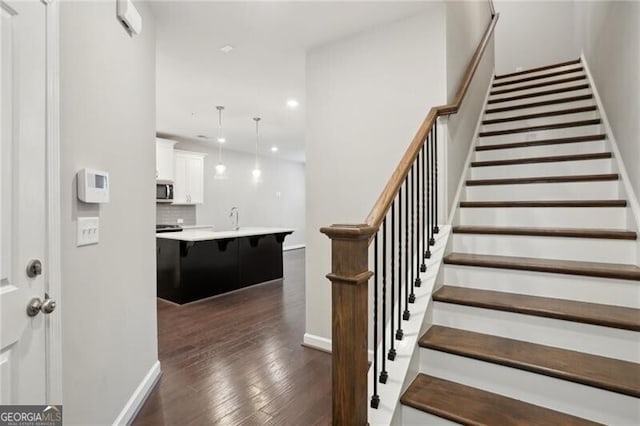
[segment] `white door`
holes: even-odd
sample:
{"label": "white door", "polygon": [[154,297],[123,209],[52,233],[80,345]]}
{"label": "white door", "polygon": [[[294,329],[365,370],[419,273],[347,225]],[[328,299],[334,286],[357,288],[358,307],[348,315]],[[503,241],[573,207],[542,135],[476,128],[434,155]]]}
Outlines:
{"label": "white door", "polygon": [[[44,260],[46,253],[46,182],[45,146],[47,129],[46,66],[46,3],[40,1],[0,0],[0,43],[1,49],[0,82],[0,335],[0,404],[46,404],[47,382],[45,330],[46,325],[45,314],[39,309],[30,317],[27,312],[27,304],[34,298],[45,299],[45,273],[27,273],[28,265],[33,260]],[[44,263],[41,268],[46,272],[48,264]]]}

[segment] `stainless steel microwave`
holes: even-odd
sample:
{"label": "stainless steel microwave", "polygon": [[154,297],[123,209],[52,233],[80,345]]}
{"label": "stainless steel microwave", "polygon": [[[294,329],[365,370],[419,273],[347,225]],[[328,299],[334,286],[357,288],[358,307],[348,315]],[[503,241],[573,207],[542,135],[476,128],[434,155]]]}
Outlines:
{"label": "stainless steel microwave", "polygon": [[174,188],[173,184],[156,184],[156,200],[165,202],[174,200]]}

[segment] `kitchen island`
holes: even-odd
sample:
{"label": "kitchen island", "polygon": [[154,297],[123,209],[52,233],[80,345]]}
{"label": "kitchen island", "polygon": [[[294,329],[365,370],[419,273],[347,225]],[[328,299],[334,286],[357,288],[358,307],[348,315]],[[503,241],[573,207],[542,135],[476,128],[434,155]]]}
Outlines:
{"label": "kitchen island", "polygon": [[196,228],[176,232],[156,233],[157,249],[157,293],[158,297],[180,304],[191,302],[257,284],[283,278],[283,264],[282,247],[285,237],[295,231],[287,228],[245,228],[235,231],[218,231]]}

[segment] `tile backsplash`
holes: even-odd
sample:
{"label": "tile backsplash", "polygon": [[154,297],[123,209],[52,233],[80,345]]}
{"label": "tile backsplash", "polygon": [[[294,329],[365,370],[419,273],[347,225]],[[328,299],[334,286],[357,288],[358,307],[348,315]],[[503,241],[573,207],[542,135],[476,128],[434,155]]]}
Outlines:
{"label": "tile backsplash", "polygon": [[183,219],[183,225],[196,225],[196,206],[192,205],[175,205],[156,203],[156,224],[177,224],[177,219]]}

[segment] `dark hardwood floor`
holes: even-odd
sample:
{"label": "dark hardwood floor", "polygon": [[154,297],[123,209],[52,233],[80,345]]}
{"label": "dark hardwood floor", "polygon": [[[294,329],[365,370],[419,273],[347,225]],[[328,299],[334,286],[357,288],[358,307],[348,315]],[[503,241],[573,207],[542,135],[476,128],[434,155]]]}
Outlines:
{"label": "dark hardwood floor", "polygon": [[284,280],[250,288],[231,294],[204,301],[180,306],[158,299],[158,326],[159,354],[163,375],[158,385],[141,410],[133,424],[137,426],[150,425],[327,425],[331,419],[331,358],[328,354],[301,346],[305,323],[304,249],[284,252]]}

